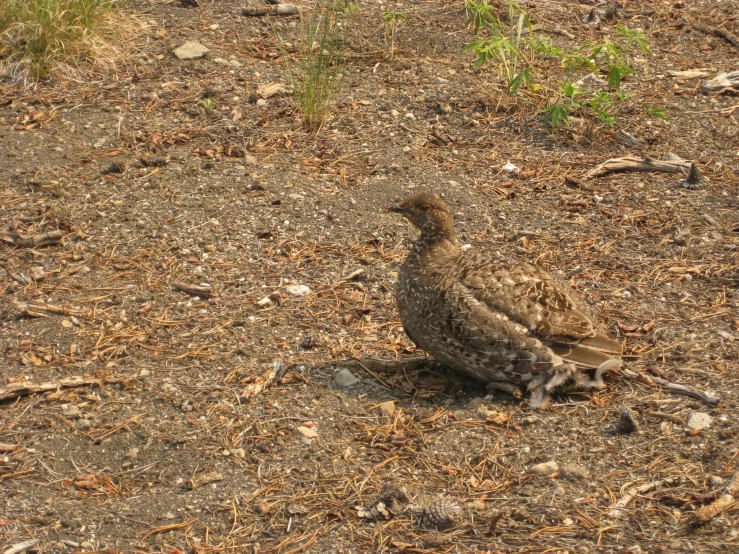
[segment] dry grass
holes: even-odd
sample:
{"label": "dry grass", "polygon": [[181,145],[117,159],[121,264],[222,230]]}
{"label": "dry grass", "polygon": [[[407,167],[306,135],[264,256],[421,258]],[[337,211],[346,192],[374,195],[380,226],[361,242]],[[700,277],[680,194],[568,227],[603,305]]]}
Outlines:
{"label": "dry grass", "polygon": [[121,56],[121,50],[113,44],[118,37],[132,29],[133,19],[120,13],[121,0],[4,0],[0,5],[0,73],[8,75],[15,80],[36,80],[49,77],[56,73],[71,74],[80,68],[92,64],[112,65],[112,61]]}

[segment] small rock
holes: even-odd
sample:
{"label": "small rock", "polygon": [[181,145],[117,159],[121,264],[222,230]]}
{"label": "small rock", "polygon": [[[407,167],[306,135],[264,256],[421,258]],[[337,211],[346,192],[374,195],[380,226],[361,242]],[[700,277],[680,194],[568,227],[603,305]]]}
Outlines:
{"label": "small rock", "polygon": [[411,120],[415,119],[415,115],[412,113],[407,113],[406,115],[405,113],[405,118]]}
{"label": "small rock", "polygon": [[543,463],[537,464],[529,468],[528,473],[536,475],[550,475],[558,471],[558,464],[554,461],[549,461]]}
{"label": "small rock", "polygon": [[449,83],[449,80],[441,77],[437,77],[434,82],[434,84],[439,85],[441,85]]}
{"label": "small rock", "polygon": [[719,476],[714,475],[710,475],[708,479],[709,484],[712,488],[716,488],[721,487],[724,483],[724,479]]}
{"label": "small rock", "polygon": [[318,433],[312,428],[307,427],[303,426],[301,426],[297,428],[298,432],[304,437],[309,439],[316,438],[318,437]]}
{"label": "small rock", "polygon": [[692,412],[688,418],[687,423],[687,429],[693,431],[699,431],[707,428],[711,426],[713,422],[713,418],[709,415],[705,413],[701,412]]}
{"label": "small rock", "polygon": [[288,194],[288,197],[293,200],[302,201],[305,197],[304,195],[295,193],[290,193],[292,194]]}
{"label": "small rock", "polygon": [[560,477],[571,480],[585,479],[589,479],[589,473],[588,469],[584,467],[574,463],[567,463],[562,466],[560,473]]}
{"label": "small rock", "polygon": [[255,165],[257,164],[257,160],[255,156],[250,155],[246,155],[244,159],[244,163],[247,165]]}
{"label": "small rock", "polygon": [[63,416],[69,419],[78,419],[81,415],[81,411],[77,406],[70,404],[61,404],[61,411]]}
{"label": "small rock", "polygon": [[93,544],[92,543],[88,541],[85,541],[80,543],[80,547],[87,550],[93,550],[94,548]]}
{"label": "small rock", "polygon": [[385,417],[389,417],[393,415],[395,410],[395,406],[394,401],[388,401],[379,405],[379,410],[381,415]]}
{"label": "small rock", "polygon": [[393,108],[390,112],[390,115],[393,117],[398,117],[400,116],[400,112],[398,110],[394,109]]}
{"label": "small rock", "polygon": [[263,107],[267,105],[267,101],[265,99],[261,99],[261,98],[256,100],[256,106],[261,107]]}
{"label": "small rock", "polygon": [[352,448],[349,445],[342,453],[342,458],[345,460],[347,460],[352,456],[353,452]]}
{"label": "small rock", "polygon": [[311,289],[305,285],[292,285],[285,289],[286,294],[290,295],[290,296],[298,298],[303,297],[311,293]]}
{"label": "small rock", "polygon": [[139,452],[139,449],[134,447],[129,450],[125,455],[127,458],[134,459],[138,456]]}
{"label": "small rock", "polygon": [[209,49],[197,42],[192,41],[188,41],[176,49],[173,52],[176,57],[181,60],[193,60],[203,58],[208,53]]}
{"label": "small rock", "polygon": [[75,423],[75,427],[79,430],[84,431],[89,430],[92,426],[91,422],[87,419],[80,419]]}
{"label": "small rock", "polygon": [[482,397],[477,397],[470,400],[467,405],[467,409],[470,410],[475,410],[481,406],[484,405],[485,401]]}
{"label": "small rock", "polygon": [[411,151],[411,147],[407,145],[403,147],[403,152],[407,153]]}
{"label": "small rock", "polygon": [[164,517],[168,519],[174,519],[175,517],[175,515],[173,513],[169,512],[167,512]]}
{"label": "small rock", "polygon": [[342,369],[335,375],[334,382],[338,388],[348,388],[353,386],[359,383],[359,381],[349,369]]}

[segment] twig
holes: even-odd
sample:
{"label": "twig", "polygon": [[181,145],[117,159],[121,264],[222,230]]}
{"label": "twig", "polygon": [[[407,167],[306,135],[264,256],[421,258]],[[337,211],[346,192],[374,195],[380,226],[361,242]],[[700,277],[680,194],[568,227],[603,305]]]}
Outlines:
{"label": "twig", "polygon": [[146,540],[150,536],[154,534],[166,531],[183,528],[188,526],[197,521],[197,519],[192,519],[181,523],[168,525],[157,527],[152,528],[142,536],[141,541]]}
{"label": "twig", "polygon": [[697,167],[693,170],[694,162],[683,160],[676,156],[672,156],[667,160],[653,160],[647,157],[641,158],[627,156],[625,157],[610,159],[600,164],[584,176],[583,180],[588,180],[606,175],[610,173],[625,172],[629,171],[679,173],[686,175],[692,171],[697,171]]}
{"label": "twig", "polygon": [[80,317],[86,319],[90,319],[94,316],[92,311],[79,308],[67,307],[59,306],[36,302],[16,302],[16,306],[19,311],[21,316],[32,317],[45,317],[50,314],[71,316]]}
{"label": "twig", "polygon": [[283,16],[294,15],[300,14],[297,5],[287,4],[277,4],[279,5],[256,7],[246,7],[240,9],[240,15],[252,17],[256,16],[277,15]]}
{"label": "twig", "polygon": [[658,386],[674,394],[690,397],[701,401],[713,409],[718,405],[720,398],[686,385],[677,384],[658,377],[651,377],[641,373],[637,373],[627,369],[622,369],[623,374],[629,379],[634,380],[652,386]]}
{"label": "twig", "polygon": [[257,395],[274,382],[282,371],[282,365],[280,361],[275,361],[271,369],[265,371],[262,375],[257,377],[255,381],[251,383],[246,387],[241,395],[243,399],[248,399]]}
{"label": "twig", "polygon": [[396,359],[397,358],[381,358],[362,356],[361,363],[365,369],[369,369],[379,373],[381,372],[390,373],[400,373],[406,371],[412,371],[424,368],[430,360],[424,356],[419,356]]}
{"label": "twig", "polygon": [[201,487],[214,482],[223,481],[223,475],[218,472],[208,472],[210,473],[203,474],[188,481],[188,485],[191,491]]}
{"label": "twig", "polygon": [[173,289],[184,292],[189,295],[203,297],[207,298],[213,293],[211,285],[192,285],[187,283],[176,281],[171,281],[170,285]]}
{"label": "twig", "polygon": [[148,412],[144,412],[133,417],[101,433],[97,434],[91,434],[90,436],[94,441],[98,442],[107,437],[115,433],[127,425],[143,417],[148,414]]}
{"label": "twig", "polygon": [[725,30],[718,28],[711,28],[700,25],[694,24],[693,28],[703,33],[721,38],[735,47],[739,49],[739,39],[729,32]]}
{"label": "twig", "polygon": [[33,539],[16,544],[12,546],[4,551],[3,554],[18,554],[27,550],[37,544],[39,540]]}
{"label": "twig", "polygon": [[[99,385],[102,380],[95,378],[86,378],[78,376],[57,381],[36,384],[26,382],[9,384],[6,388],[0,388],[0,402],[14,399],[19,397],[42,392],[46,392],[56,390],[62,388],[73,388],[96,384]],[[105,379],[104,382],[109,383],[116,383],[122,381],[122,379]]]}
{"label": "twig", "polygon": [[680,477],[676,477],[653,482],[630,488],[621,499],[616,502],[608,511],[606,514],[608,517],[617,518],[621,517],[625,511],[625,507],[638,495],[652,490],[662,485],[669,485],[679,481]]}
{"label": "twig", "polygon": [[35,235],[24,235],[12,232],[4,232],[0,233],[0,239],[15,246],[27,248],[31,248],[44,246],[54,244],[63,238],[65,234],[65,232],[61,230],[56,230],[51,232]]}
{"label": "twig", "polygon": [[725,511],[732,505],[739,500],[739,472],[736,472],[725,489],[725,493],[711,504],[704,506],[694,513],[693,518],[696,525],[704,524]]}

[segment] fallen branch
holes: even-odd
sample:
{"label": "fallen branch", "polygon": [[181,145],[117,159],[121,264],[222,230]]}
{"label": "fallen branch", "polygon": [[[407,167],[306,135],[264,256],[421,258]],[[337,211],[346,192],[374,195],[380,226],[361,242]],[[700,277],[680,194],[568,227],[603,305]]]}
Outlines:
{"label": "fallen branch", "polygon": [[725,511],[732,505],[739,500],[739,472],[736,472],[727,486],[723,495],[710,504],[704,506],[694,513],[693,518],[696,525],[704,524]]}
{"label": "fallen branch", "polygon": [[626,492],[623,497],[619,500],[607,511],[606,516],[614,518],[618,518],[624,515],[626,506],[631,503],[634,498],[638,495],[653,490],[662,485],[670,485],[680,480],[680,478],[676,477],[653,482],[630,488]]}
{"label": "fallen branch", "polygon": [[690,397],[701,401],[713,409],[718,405],[720,398],[686,385],[677,384],[658,377],[651,377],[641,373],[637,373],[627,369],[621,369],[624,376],[631,380],[637,381],[650,386],[656,386],[675,394]]}
{"label": "fallen branch", "polygon": [[379,358],[363,356],[360,361],[362,366],[378,373],[401,373],[405,371],[414,371],[424,368],[430,360],[424,356],[420,356],[403,358],[398,359],[394,358]]}
{"label": "fallen branch", "polygon": [[42,303],[34,302],[16,302],[16,306],[20,312],[19,315],[23,317],[46,317],[51,314],[79,317],[86,319],[90,319],[94,316],[92,311],[79,308],[65,307]]}
{"label": "fallen branch", "polygon": [[24,235],[12,232],[4,232],[0,233],[0,239],[8,243],[18,247],[31,248],[44,246],[57,243],[60,240],[65,236],[65,232],[61,230],[56,230],[51,232],[35,235]]}
{"label": "fallen branch", "polygon": [[700,25],[694,24],[692,27],[699,31],[706,34],[715,36],[723,39],[730,44],[739,49],[739,39],[729,32],[725,30],[718,28],[711,28]]}
{"label": "fallen branch", "polygon": [[280,361],[275,361],[272,366],[272,368],[265,371],[246,387],[242,393],[241,398],[247,400],[259,394],[274,382],[282,372],[282,365]]}
{"label": "fallen branch", "polygon": [[194,478],[188,481],[188,485],[191,491],[211,483],[217,482],[223,480],[223,475],[218,472],[210,472]]}
{"label": "fallen branch", "polygon": [[63,388],[73,388],[91,385],[99,385],[103,382],[110,383],[117,383],[123,379],[109,379],[87,378],[79,376],[52,382],[40,383],[36,384],[27,382],[17,383],[11,383],[5,388],[0,388],[0,402],[14,399],[20,397],[37,393],[53,391]]}
{"label": "fallen branch", "polygon": [[3,551],[3,554],[18,554],[26,551],[30,549],[35,546],[39,541],[35,539],[31,539],[14,545]]}
{"label": "fallen branch", "polygon": [[275,15],[284,16],[295,15],[299,14],[299,10],[296,5],[288,4],[278,4],[278,5],[255,7],[249,7],[241,8],[240,13],[243,16],[247,16],[251,17],[258,16]]}
{"label": "fallen branch", "polygon": [[701,177],[698,169],[693,162],[681,159],[677,156],[671,155],[669,159],[665,160],[653,160],[647,157],[641,158],[629,156],[618,158],[610,159],[602,163],[585,175],[583,179],[588,180],[606,175],[610,173],[625,172],[629,171],[648,172],[680,173],[687,176],[692,172],[698,172],[698,176]]}
{"label": "fallen branch", "polygon": [[699,89],[701,93],[706,93],[718,91],[721,92],[731,90],[739,89],[739,71],[732,71],[734,72],[723,73],[718,75],[712,79],[703,83]]}
{"label": "fallen branch", "polygon": [[175,290],[177,290],[193,296],[205,297],[206,298],[210,296],[213,291],[211,285],[192,285],[187,283],[176,281],[171,281],[170,286]]}

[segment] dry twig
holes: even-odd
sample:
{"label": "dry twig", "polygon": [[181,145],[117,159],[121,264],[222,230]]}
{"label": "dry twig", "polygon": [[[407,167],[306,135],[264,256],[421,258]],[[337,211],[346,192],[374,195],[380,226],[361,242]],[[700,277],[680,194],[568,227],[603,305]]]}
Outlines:
{"label": "dry twig", "polygon": [[618,518],[624,515],[626,506],[638,495],[652,490],[663,485],[670,485],[679,481],[680,477],[676,477],[648,483],[628,489],[621,499],[616,502],[608,511],[606,515],[613,518]]}
{"label": "dry twig", "polygon": [[17,247],[32,248],[44,246],[56,243],[64,237],[65,232],[61,230],[56,230],[51,232],[35,235],[24,235],[12,232],[4,232],[0,233],[0,240],[2,240]]}
{"label": "dry twig", "polygon": [[618,158],[610,159],[600,164],[584,176],[584,180],[588,180],[604,176],[610,173],[627,172],[627,171],[648,172],[680,173],[687,176],[692,171],[699,171],[693,162],[681,159],[676,156],[672,155],[666,160],[653,160],[647,157],[641,158],[629,156]]}
{"label": "dry twig", "polygon": [[641,373],[637,373],[627,369],[622,369],[623,374],[629,379],[634,380],[652,386],[658,386],[674,394],[690,397],[701,401],[711,408],[715,408],[721,399],[719,398],[689,386],[673,383],[659,377],[651,377]]}
{"label": "dry twig", "polygon": [[725,489],[724,494],[712,503],[702,507],[694,513],[693,518],[696,525],[704,524],[724,512],[737,501],[739,501],[739,472],[736,472]]}
{"label": "dry twig", "polygon": [[[49,382],[36,384],[27,382],[15,383],[11,383],[5,388],[0,389],[0,402],[14,399],[19,397],[42,392],[57,390],[61,388],[73,388],[96,384],[99,385],[103,380],[96,378],[87,378],[79,376],[53,382]],[[107,383],[114,383],[119,382],[123,379],[103,379]]]}

